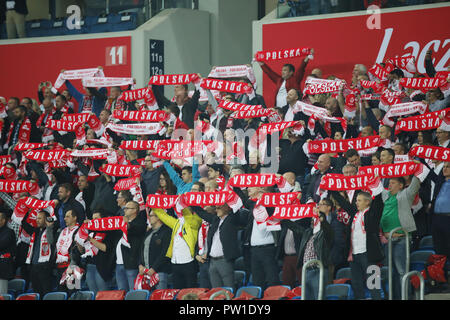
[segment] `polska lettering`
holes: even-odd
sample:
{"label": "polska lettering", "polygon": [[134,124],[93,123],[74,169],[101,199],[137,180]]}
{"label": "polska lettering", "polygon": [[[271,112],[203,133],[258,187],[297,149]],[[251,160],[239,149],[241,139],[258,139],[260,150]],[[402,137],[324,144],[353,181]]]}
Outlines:
{"label": "polska lettering", "polygon": [[117,119],[130,121],[153,122],[163,122],[168,120],[169,116],[167,112],[161,110],[151,111],[146,110],[140,111],[132,111],[114,110],[113,117]]}
{"label": "polska lettering", "polygon": [[256,205],[262,205],[265,207],[274,207],[282,205],[286,205],[299,204],[298,196],[302,193],[298,192],[289,192],[287,193],[264,193],[260,199],[258,201]]}
{"label": "polska lettering", "polygon": [[155,149],[162,140],[123,140],[121,143],[120,148],[126,150],[151,150]]}
{"label": "polska lettering", "polygon": [[78,126],[80,126],[84,124],[81,122],[75,122],[63,120],[55,120],[51,119],[47,124],[47,128],[52,130],[59,131],[76,131]]}
{"label": "polska lettering", "polygon": [[313,210],[316,204],[296,205],[291,205],[275,207],[273,215],[269,219],[273,220],[274,219],[293,219],[310,218],[315,216]]}
{"label": "polska lettering", "polygon": [[439,127],[442,123],[443,119],[440,118],[441,115],[446,117],[450,108],[445,109],[425,114],[402,119],[397,122],[396,128],[396,132],[401,131],[418,131],[435,129]]}
{"label": "polska lettering", "polygon": [[222,205],[226,203],[227,197],[230,192],[222,191],[220,192],[189,192],[182,195],[184,204],[188,206],[213,206]]}
{"label": "polska lettering", "polygon": [[178,85],[187,84],[198,79],[198,75],[196,74],[175,74],[171,75],[155,75],[151,77],[148,84],[151,85],[153,84],[158,85]]}
{"label": "polska lettering", "polygon": [[229,180],[229,185],[235,187],[260,187],[273,186],[279,182],[275,174],[238,174]]}
{"label": "polska lettering", "polygon": [[446,85],[446,80],[444,80],[440,78],[404,78],[400,79],[400,85],[406,88],[421,89],[429,89],[441,87],[445,85]]}
{"label": "polska lettering", "polygon": [[125,91],[120,95],[118,99],[128,102],[133,101],[144,99],[146,94],[150,91],[150,88],[141,88],[139,89],[129,90]]}
{"label": "polska lettering", "polygon": [[345,176],[342,174],[328,174],[323,176],[320,184],[320,188],[326,190],[333,190],[337,191],[344,190],[358,190],[363,188],[367,186],[373,178],[373,175],[364,174],[353,176]]}
{"label": "polska lettering", "polygon": [[179,196],[175,195],[159,195],[149,194],[147,197],[146,206],[150,208],[159,208],[166,209],[171,208],[175,206],[175,203]]}
{"label": "polska lettering", "polygon": [[107,164],[102,168],[100,168],[100,170],[110,176],[121,177],[127,177],[131,175],[138,175],[138,169],[141,167],[138,165],[129,165],[111,164]]}
{"label": "polska lettering", "polygon": [[280,60],[283,59],[294,58],[304,56],[311,54],[311,48],[301,47],[297,48],[287,49],[282,50],[260,51],[258,51],[255,55],[255,60],[260,61]]}
{"label": "polska lettering", "polygon": [[261,106],[263,105],[251,105],[243,104],[235,102],[222,100],[219,104],[218,107],[220,107],[227,110],[234,111],[249,111],[262,109],[266,109]]}
{"label": "polska lettering", "polygon": [[361,150],[372,148],[380,145],[381,141],[380,136],[368,136],[370,137],[348,139],[338,140],[331,140],[310,141],[308,144],[308,153],[338,153],[345,152],[350,149]]}
{"label": "polska lettering", "polygon": [[408,161],[410,162],[397,163],[382,165],[370,166],[360,167],[358,172],[361,174],[370,174],[378,176],[381,178],[397,177],[401,177],[411,175],[415,173],[417,169],[417,163]]}
{"label": "polska lettering", "polygon": [[48,161],[61,160],[68,157],[70,152],[66,150],[31,150],[24,153],[24,157],[30,160],[43,161],[47,162]]}
{"label": "polska lettering", "polygon": [[251,92],[251,88],[248,84],[241,82],[236,81],[232,81],[213,79],[203,79],[200,86],[204,89],[215,90],[221,91],[221,92],[244,93],[249,93]]}
{"label": "polska lettering", "polygon": [[439,147],[431,146],[416,146],[411,149],[409,153],[410,157],[414,157],[414,156],[422,158],[448,162],[450,161],[449,154],[450,156],[450,148]]}

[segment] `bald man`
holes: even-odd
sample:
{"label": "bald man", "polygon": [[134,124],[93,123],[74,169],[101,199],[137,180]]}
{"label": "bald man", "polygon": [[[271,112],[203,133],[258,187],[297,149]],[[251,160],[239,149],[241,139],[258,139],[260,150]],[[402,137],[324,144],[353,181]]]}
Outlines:
{"label": "bald man", "polygon": [[327,154],[323,154],[318,158],[317,165],[318,170],[311,176],[309,184],[302,200],[311,201],[311,200],[317,203],[320,199],[320,196],[317,194],[322,176],[328,173],[332,173],[331,164],[331,157]]}
{"label": "bald man", "polygon": [[296,177],[295,173],[291,172],[287,172],[283,174],[283,178],[292,186],[292,190],[288,191],[291,192],[297,192],[301,191],[300,183],[297,180],[296,182]]}
{"label": "bald man", "polygon": [[318,68],[314,68],[311,72],[311,74],[315,75],[316,77],[320,79],[321,77],[322,79],[323,73],[322,75],[322,70]]}

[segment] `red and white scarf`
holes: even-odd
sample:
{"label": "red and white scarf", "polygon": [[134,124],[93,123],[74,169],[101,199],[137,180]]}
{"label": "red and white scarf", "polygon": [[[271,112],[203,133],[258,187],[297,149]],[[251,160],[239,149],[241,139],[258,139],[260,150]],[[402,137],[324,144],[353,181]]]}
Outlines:
{"label": "red and white scarf", "polygon": [[386,61],[387,64],[390,64],[398,68],[406,71],[413,74],[417,72],[417,70],[415,62],[415,57],[411,55],[412,56],[408,56],[391,58],[387,60]]}
{"label": "red and white scarf", "polygon": [[21,224],[23,218],[30,208],[36,211],[36,212],[42,210],[46,210],[55,221],[56,219],[54,213],[54,209],[57,203],[53,200],[49,201],[39,200],[34,198],[28,197],[24,197],[26,198],[19,199],[14,209],[13,214],[11,218],[16,224]]}
{"label": "red and white scarf", "polygon": [[424,145],[420,146],[416,146],[412,148],[409,152],[409,156],[412,157],[416,157],[441,161],[448,162],[450,161],[450,148],[439,147],[435,146],[429,146]]}
{"label": "red and white scarf", "polygon": [[[40,242],[41,240],[38,262],[41,263],[47,262],[50,260],[51,252],[51,247],[47,237],[47,229],[45,229],[41,237]],[[30,240],[29,248],[26,260],[26,264],[31,264],[31,258],[32,256],[35,239],[36,233],[33,233]]]}
{"label": "red and white scarf", "polygon": [[123,220],[123,216],[114,216],[112,217],[108,217],[97,219],[93,219],[86,223],[83,223],[82,227],[84,226],[85,229],[88,230],[100,232],[104,232],[117,230],[121,230],[123,233],[123,237],[126,242],[126,246],[130,247],[127,240],[127,223]]}
{"label": "red and white scarf", "polygon": [[373,148],[379,146],[381,142],[380,136],[367,136],[369,137],[347,139],[335,140],[331,139],[317,140],[313,140],[307,143],[307,153],[341,153],[345,152],[350,149],[363,150]]}
{"label": "red and white scarf", "polygon": [[374,177],[372,174],[362,174],[352,176],[345,176],[342,174],[327,174],[322,176],[320,184],[320,189],[325,190],[341,191],[342,190],[360,190],[364,188],[373,181]]}
{"label": "red and white scarf", "polygon": [[408,88],[424,90],[428,90],[445,86],[447,84],[447,80],[437,77],[432,78],[426,77],[428,78],[401,78],[399,82],[400,85],[405,88]]}
{"label": "red and white scarf", "polygon": [[66,114],[64,115],[62,120],[73,122],[87,123],[92,130],[94,130],[97,136],[102,136],[104,132],[104,127],[102,123],[100,121],[95,114],[87,113],[78,113],[74,114]]}
{"label": "red and white scarf", "polygon": [[151,276],[146,273],[150,270],[148,269],[144,269],[144,274],[138,274],[134,282],[134,290],[150,290],[156,286],[159,283],[160,279],[159,275],[155,271]]}
{"label": "red and white scarf", "polygon": [[130,177],[130,176],[134,177],[140,175],[140,170],[138,170],[142,167],[138,165],[130,165],[110,164],[106,164],[99,169],[102,173],[103,172],[109,176],[122,177]]}
{"label": "red and white scarf", "polygon": [[314,203],[307,203],[309,204],[304,204],[288,205],[275,207],[273,215],[268,220],[278,219],[282,220],[283,219],[295,219],[312,218],[316,216],[313,211],[313,208],[317,205]]}
{"label": "red and white scarf", "polygon": [[20,143],[15,146],[14,150],[19,152],[31,150],[40,148],[54,146],[54,143]]}
{"label": "red and white scarf", "polygon": [[249,85],[247,83],[235,81],[231,81],[215,79],[211,79],[205,78],[207,79],[203,79],[200,85],[203,89],[216,90],[222,92],[227,92],[245,94],[251,93],[254,89]]}
{"label": "red and white scarf", "polygon": [[146,206],[150,208],[155,208],[168,209],[174,207],[179,196],[175,195],[155,194],[149,194],[147,197]]}
{"label": "red and white scarf", "polygon": [[114,110],[113,114],[113,118],[121,120],[131,121],[148,122],[163,122],[169,120],[169,113],[165,111],[161,110],[149,111],[144,110],[142,111],[130,111]]}
{"label": "red and white scarf", "polygon": [[133,78],[111,77],[85,77],[82,79],[82,83],[84,87],[108,87],[119,86],[134,85],[134,80]]}
{"label": "red and white scarf", "polygon": [[77,157],[82,158],[86,157],[87,158],[91,158],[91,156],[94,160],[105,159],[106,159],[110,151],[106,149],[96,148],[87,148],[89,149],[77,150],[73,150],[70,154],[71,157]]}
{"label": "red and white scarf", "polygon": [[156,149],[157,146],[161,140],[122,140],[121,144],[119,148],[125,150],[152,150]]}
{"label": "red and white scarf", "polygon": [[242,111],[236,111],[231,114],[229,119],[246,119],[251,118],[270,117],[277,113],[276,112],[275,110],[268,108],[255,108],[254,110]]}
{"label": "red and white scarf", "polygon": [[287,182],[282,176],[278,176],[275,174],[239,174],[230,179],[227,186],[232,187],[246,188],[251,187],[264,187],[273,186],[276,184],[281,192],[285,192],[290,189],[291,186]]}
{"label": "red and white scarf", "polygon": [[378,176],[381,178],[385,178],[402,177],[412,175],[417,171],[420,165],[411,161],[407,161],[409,162],[405,162],[390,164],[360,167],[358,173],[364,175],[370,175],[370,174]]}
{"label": "red and white scarf", "polygon": [[427,111],[427,105],[422,102],[409,102],[407,103],[395,104],[391,106],[385,115],[381,123],[392,127],[395,123],[389,118],[396,117],[405,115],[409,115],[418,112],[422,114]]}
{"label": "red and white scarf", "polygon": [[431,130],[439,128],[445,122],[444,119],[441,119],[440,116],[444,116],[449,122],[450,118],[450,108],[445,109],[416,116],[401,119],[396,123],[395,132],[396,136],[400,131],[420,131]]}
{"label": "red and white scarf", "polygon": [[[26,116],[22,122],[21,122],[19,130],[18,139],[17,143],[25,143],[29,142],[31,130],[31,123],[27,116]],[[14,132],[14,121],[13,121],[10,126],[9,132],[7,137],[7,141],[6,144],[10,144],[13,132]]]}
{"label": "red and white scarf", "polygon": [[85,69],[67,70],[65,71],[60,73],[54,84],[54,88],[58,89],[64,84],[65,80],[73,80],[82,79],[86,77],[97,77],[95,76],[103,77],[104,73],[102,69],[98,68],[89,68]]}
{"label": "red and white scarf", "polygon": [[364,80],[360,80],[360,83],[363,88],[370,89],[368,88],[373,89],[374,92],[379,94],[383,93],[386,88],[383,84],[373,81]]}
{"label": "red and white scarf", "polygon": [[187,84],[191,82],[198,82],[199,78],[198,74],[193,73],[191,74],[182,74],[160,75],[155,75],[150,78],[148,85],[182,85]]}
{"label": "red and white scarf", "polygon": [[137,177],[129,177],[131,178],[121,179],[115,184],[114,189],[114,190],[119,191],[125,190],[129,190],[137,185],[139,178]]}
{"label": "red and white scarf", "polygon": [[164,127],[161,126],[160,123],[155,123],[133,124],[113,124],[111,123],[106,126],[106,129],[110,129],[114,132],[119,133],[133,135],[151,135],[159,133]]}
{"label": "red and white scarf", "polygon": [[342,83],[342,80],[334,80],[320,79],[309,77],[305,82],[305,88],[303,93],[305,94],[312,95],[319,94],[336,92],[339,91],[340,87]]}
{"label": "red and white scarf", "polygon": [[300,204],[298,197],[301,193],[302,192],[286,192],[284,193],[266,193],[262,194],[261,198],[258,199],[255,206],[257,206],[261,205],[265,207],[273,207],[289,205]]}
{"label": "red and white scarf", "polygon": [[387,81],[389,73],[394,69],[393,65],[389,63],[384,68],[380,65],[379,64],[375,64],[372,68],[368,70],[368,74],[371,81],[373,81],[373,77],[377,78],[381,81]]}
{"label": "red and white scarf", "polygon": [[208,78],[223,78],[227,79],[232,78],[242,78],[246,77],[252,84],[256,90],[256,78],[253,71],[253,67],[246,65],[233,65],[231,66],[219,66],[213,67],[208,76]]}
{"label": "red and white scarf", "polygon": [[60,160],[65,159],[70,155],[70,151],[63,149],[61,150],[31,150],[23,153],[23,155],[26,159],[38,161],[45,162]]}
{"label": "red and white scarf", "polygon": [[37,183],[35,182],[19,180],[4,180],[0,179],[0,192],[11,193],[25,193],[27,192],[31,194],[29,195],[35,195],[39,193],[40,189]]}
{"label": "red and white scarf", "polygon": [[0,176],[2,176],[7,180],[14,180],[18,179],[17,171],[14,169],[9,167],[3,166],[1,166],[0,169]]}
{"label": "red and white scarf", "polygon": [[255,53],[254,59],[261,62],[266,61],[280,60],[307,56],[311,54],[311,48],[305,47],[297,47],[293,48],[278,50],[273,50],[259,51]]}
{"label": "red and white scarf", "polygon": [[56,243],[56,248],[57,252],[56,263],[64,263],[69,262],[70,257],[69,252],[70,247],[72,244],[73,240],[73,236],[75,232],[78,228],[79,226],[77,223],[75,226],[69,227],[64,228],[61,232]]}
{"label": "red and white scarf", "polygon": [[152,155],[158,158],[165,159],[181,159],[193,157],[196,154],[200,153],[204,154],[209,151],[213,151],[218,143],[211,140],[190,141],[184,140],[162,140],[156,147],[156,151]]}
{"label": "red and white scarf", "polygon": [[144,88],[137,89],[131,90],[129,90],[122,92],[120,96],[119,95],[118,100],[122,100],[126,102],[129,102],[144,99],[146,95],[151,89],[148,87]]}
{"label": "red and white scarf", "polygon": [[[74,288],[67,285],[68,284],[81,283],[82,278],[85,272],[85,270],[75,265],[70,266],[70,264],[64,272],[59,282],[61,286],[65,284],[68,289],[72,289]],[[72,273],[68,273],[69,267],[72,271]]]}

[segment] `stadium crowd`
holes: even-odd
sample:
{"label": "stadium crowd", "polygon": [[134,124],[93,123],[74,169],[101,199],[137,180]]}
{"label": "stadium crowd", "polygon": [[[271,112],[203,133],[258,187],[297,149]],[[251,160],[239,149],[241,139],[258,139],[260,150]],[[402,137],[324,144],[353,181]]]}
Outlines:
{"label": "stadium crowd", "polygon": [[[37,101],[30,97],[0,97],[1,114],[0,245],[0,293],[8,292],[8,279],[25,278],[29,290],[43,295],[52,291],[76,292],[67,280],[72,277],[94,292],[115,288],[128,291],[139,286],[136,278],[150,282],[152,289],[236,287],[235,270],[243,270],[254,285],[264,288],[283,284],[293,288],[301,284],[301,267],[310,260],[319,259],[325,270],[324,285],[335,282],[337,270],[351,267],[351,284],[355,299],[365,299],[369,265],[386,266],[389,232],[401,226],[392,236],[393,253],[394,299],[400,299],[400,281],[406,270],[406,231],[414,251],[424,236],[432,235],[435,254],[448,257],[450,253],[450,209],[449,114],[448,71],[435,72],[430,51],[426,59],[426,75],[416,73],[414,58],[393,58],[371,68],[356,63],[349,82],[328,74],[313,62],[314,49],[308,49],[278,70],[271,69],[271,55],[256,55],[255,59],[277,89],[262,96],[254,93],[256,85],[250,65],[237,66],[246,74],[233,75],[231,67],[223,67],[226,73],[213,72],[207,77],[231,88],[228,92],[209,84],[198,74],[191,74],[187,82],[181,77],[152,77],[149,88],[137,89],[129,79],[112,85],[104,81],[105,87],[85,86],[80,90],[79,81],[63,69],[55,84],[46,79],[38,86]],[[317,299],[319,288],[319,267],[314,263],[306,271],[307,299]],[[226,195],[226,201],[196,200],[182,195],[200,195],[204,192]],[[205,141],[200,147],[163,143],[179,140],[178,132],[185,132],[184,141]],[[174,84],[173,99],[165,97],[160,85]],[[261,128],[267,128],[261,144],[255,146],[254,138]],[[381,299],[381,290],[370,288],[371,299]],[[356,188],[349,185],[354,176],[365,179]],[[304,217],[291,213],[296,207],[308,212]],[[243,86],[249,90],[232,90],[231,84]],[[183,151],[182,157],[173,152],[176,145]],[[101,80],[103,71],[99,66],[96,78]],[[196,89],[190,93],[188,83],[192,83]],[[423,80],[411,84],[412,79]]]}

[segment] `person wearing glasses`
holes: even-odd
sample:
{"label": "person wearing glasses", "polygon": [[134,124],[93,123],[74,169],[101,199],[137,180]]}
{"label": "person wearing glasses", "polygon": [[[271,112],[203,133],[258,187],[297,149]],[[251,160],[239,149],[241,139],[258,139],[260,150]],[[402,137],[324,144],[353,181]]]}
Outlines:
{"label": "person wearing glasses", "polygon": [[134,201],[129,201],[124,208],[124,221],[127,222],[127,234],[128,244],[123,236],[118,243],[116,249],[116,279],[118,290],[124,290],[128,291],[133,289],[135,279],[139,272],[138,265],[139,267],[140,247],[145,235],[147,224],[146,217],[140,213],[139,204]]}

